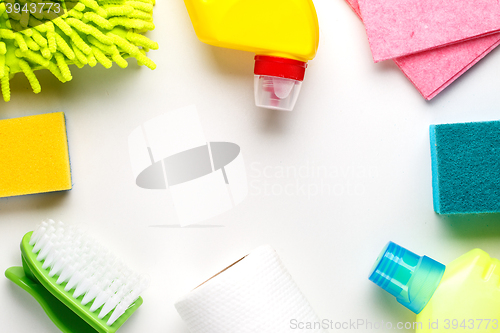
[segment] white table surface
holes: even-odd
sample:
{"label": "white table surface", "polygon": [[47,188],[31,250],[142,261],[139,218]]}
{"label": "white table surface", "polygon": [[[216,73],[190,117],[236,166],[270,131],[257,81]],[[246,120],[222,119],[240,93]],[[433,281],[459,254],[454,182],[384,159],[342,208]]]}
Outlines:
{"label": "white table surface", "polygon": [[[367,275],[379,252],[388,240],[392,240],[421,255],[425,254],[446,263],[477,246],[496,256],[500,256],[500,215],[453,217],[439,217],[433,211],[428,126],[436,123],[496,120],[500,112],[500,52],[495,50],[432,101],[427,103],[392,62],[373,64],[363,25],[342,0],[315,0],[321,31],[320,47],[316,59],[310,63],[300,97],[293,113],[255,108],[253,98],[253,54],[208,46],[197,40],[183,2],[179,0],[158,0],[154,13],[156,30],[148,34],[162,48],[149,54],[159,67],[155,72],[131,62],[129,69],[73,68],[73,81],[62,85],[47,72],[38,74],[43,90],[39,95],[33,94],[25,77],[19,76],[12,81],[12,102],[0,104],[0,119],[58,111],[66,112],[74,188],[69,192],[0,199],[0,270],[21,264],[19,246],[22,236],[45,217],[84,225],[88,232],[133,266],[151,276],[152,284],[143,295],[144,304],[121,329],[120,333],[143,332],[189,332],[173,307],[174,301],[218,271],[258,246],[267,243],[276,249],[290,272],[321,318],[342,321],[361,319],[398,322],[414,321],[414,315],[369,281]],[[177,218],[169,191],[149,191],[135,186],[128,155],[127,139],[130,132],[145,121],[170,110],[196,104],[207,140],[235,142],[242,148],[251,191],[244,202],[232,210],[205,222],[210,227],[176,228]],[[57,332],[40,307],[27,293],[3,277],[0,282],[0,332]],[[328,177],[313,174],[322,167],[330,171]],[[288,184],[294,193],[280,193]]]}

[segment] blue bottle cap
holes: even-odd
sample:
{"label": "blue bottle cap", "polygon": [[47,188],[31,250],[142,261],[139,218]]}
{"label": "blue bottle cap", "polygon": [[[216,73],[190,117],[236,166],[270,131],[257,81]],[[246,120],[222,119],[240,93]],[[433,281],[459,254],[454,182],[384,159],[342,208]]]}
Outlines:
{"label": "blue bottle cap", "polygon": [[390,241],[381,253],[374,266],[368,279],[397,298],[398,302],[417,314],[421,312],[430,300],[442,279],[445,269],[444,265],[426,256],[421,257],[406,249]]}

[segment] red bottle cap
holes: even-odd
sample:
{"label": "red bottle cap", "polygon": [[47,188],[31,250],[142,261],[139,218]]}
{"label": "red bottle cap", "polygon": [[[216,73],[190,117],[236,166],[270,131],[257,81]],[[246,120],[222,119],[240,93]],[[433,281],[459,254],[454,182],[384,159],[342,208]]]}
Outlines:
{"label": "red bottle cap", "polygon": [[272,76],[302,81],[304,80],[305,72],[307,67],[307,63],[301,61],[279,57],[257,55],[255,58],[255,62],[254,75],[261,75]]}

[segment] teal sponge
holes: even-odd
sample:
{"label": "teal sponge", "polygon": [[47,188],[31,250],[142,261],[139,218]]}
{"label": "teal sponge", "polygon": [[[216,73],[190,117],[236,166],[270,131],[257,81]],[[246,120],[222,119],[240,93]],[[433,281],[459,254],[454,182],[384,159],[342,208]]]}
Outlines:
{"label": "teal sponge", "polygon": [[500,212],[500,121],[431,125],[430,132],[434,209],[439,214],[456,214]]}

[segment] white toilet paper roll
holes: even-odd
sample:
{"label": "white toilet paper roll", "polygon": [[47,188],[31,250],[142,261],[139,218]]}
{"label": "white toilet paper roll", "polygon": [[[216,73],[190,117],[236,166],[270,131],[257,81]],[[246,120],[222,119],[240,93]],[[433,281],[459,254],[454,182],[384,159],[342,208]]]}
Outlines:
{"label": "white toilet paper roll", "polygon": [[315,333],[324,331],[320,329],[299,329],[292,323],[320,323],[318,318],[273,249],[269,246],[262,246],[195,289],[176,303],[176,309],[192,333],[268,333],[301,332]]}

